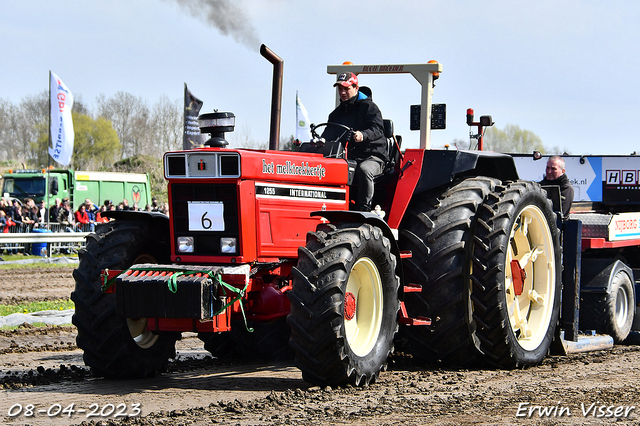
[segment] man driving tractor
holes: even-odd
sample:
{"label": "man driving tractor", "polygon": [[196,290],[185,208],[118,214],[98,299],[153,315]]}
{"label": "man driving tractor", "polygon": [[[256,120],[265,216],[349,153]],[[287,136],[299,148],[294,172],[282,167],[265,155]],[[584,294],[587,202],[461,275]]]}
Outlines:
{"label": "man driving tractor", "polygon": [[[384,136],[382,115],[378,107],[371,98],[359,91],[358,76],[350,72],[338,74],[337,82],[333,85],[338,88],[341,103],[329,114],[328,122],[341,124],[349,127],[354,130],[352,134],[348,134],[347,148],[348,158],[357,161],[357,166],[354,178],[354,183],[357,187],[355,211],[372,211],[371,201],[374,193],[374,178],[383,173],[385,165],[389,160],[387,150],[387,143]],[[342,130],[337,127],[329,126],[322,135],[325,140],[339,140]]]}

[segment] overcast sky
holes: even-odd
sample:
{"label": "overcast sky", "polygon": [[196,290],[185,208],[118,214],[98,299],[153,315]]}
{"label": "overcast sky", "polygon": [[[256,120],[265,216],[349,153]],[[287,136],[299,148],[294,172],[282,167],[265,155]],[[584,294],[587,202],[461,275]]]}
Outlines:
{"label": "overcast sky", "polygon": [[[354,1],[254,0],[205,1],[193,0],[86,0],[66,1],[32,0],[0,2],[0,98],[17,104],[25,97],[48,89],[48,70],[57,74],[77,97],[94,109],[96,96],[124,91],[145,99],[150,108],[164,94],[172,100],[181,99],[184,83],[205,103],[202,112],[217,110],[234,112],[237,123],[235,138],[268,141],[272,67],[258,52],[263,42],[285,61],[281,133],[283,137],[295,134],[295,96],[297,91],[313,123],[324,122],[335,104],[334,77],[326,73],[327,65],[349,61],[359,64],[425,63],[434,58],[444,66],[434,91],[434,102],[447,104],[447,130],[433,131],[432,146],[438,147],[457,139],[468,141],[469,129],[465,123],[466,108],[475,108],[476,116],[491,115],[499,129],[510,123],[537,134],[548,147],[556,146],[573,154],[628,154],[639,149],[640,105],[640,1],[544,0],[529,2],[514,0],[473,1],[439,0]],[[409,106],[420,102],[420,85],[410,76],[362,76],[361,84],[370,86],[384,117],[394,120],[396,133],[404,136],[404,147],[418,147],[418,132],[409,130]]]}

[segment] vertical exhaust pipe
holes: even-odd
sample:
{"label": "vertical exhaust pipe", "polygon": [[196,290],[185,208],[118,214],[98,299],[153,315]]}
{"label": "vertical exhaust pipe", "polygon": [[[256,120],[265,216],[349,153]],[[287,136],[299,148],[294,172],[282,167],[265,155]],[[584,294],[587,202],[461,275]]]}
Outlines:
{"label": "vertical exhaust pipe", "polygon": [[284,61],[266,46],[267,45],[262,44],[260,50],[261,55],[274,65],[272,89],[272,101],[271,112],[270,129],[269,150],[279,150],[281,111],[282,97],[283,71]]}

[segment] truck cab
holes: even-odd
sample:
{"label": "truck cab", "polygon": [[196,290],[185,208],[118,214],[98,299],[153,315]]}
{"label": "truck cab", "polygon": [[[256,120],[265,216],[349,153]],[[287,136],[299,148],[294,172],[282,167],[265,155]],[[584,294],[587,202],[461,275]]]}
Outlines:
{"label": "truck cab", "polygon": [[71,194],[71,173],[67,170],[52,170],[47,173],[46,169],[40,170],[10,170],[7,174],[3,175],[3,182],[2,195],[6,198],[22,200],[26,198],[32,198],[37,204],[44,199],[47,207],[55,204],[55,198],[69,198]]}

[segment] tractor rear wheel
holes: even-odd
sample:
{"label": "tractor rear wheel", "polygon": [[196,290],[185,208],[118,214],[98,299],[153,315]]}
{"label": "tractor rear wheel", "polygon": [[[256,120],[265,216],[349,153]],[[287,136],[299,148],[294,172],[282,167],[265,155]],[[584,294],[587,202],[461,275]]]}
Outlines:
{"label": "tractor rear wheel", "polygon": [[517,181],[497,188],[478,211],[473,254],[471,295],[476,332],[480,345],[480,349],[487,361],[499,367],[510,368],[539,364],[546,356],[553,339],[559,316],[561,286],[561,254],[559,242],[559,232],[556,226],[556,216],[545,193],[537,183]]}
{"label": "tractor rear wheel", "polygon": [[398,327],[399,303],[398,299],[399,279],[395,272],[397,259],[391,252],[391,244],[379,228],[368,224],[342,224],[336,227],[332,225],[319,225],[317,232],[308,233],[306,247],[300,247],[297,267],[293,269],[293,287],[288,294],[292,305],[287,320],[291,328],[290,344],[295,354],[295,363],[302,370],[304,380],[317,385],[341,385],[350,383],[356,386],[364,386],[375,381],[379,373],[386,365],[387,358],[393,350],[393,340]]}
{"label": "tractor rear wheel", "polygon": [[76,306],[72,321],[77,328],[77,344],[84,352],[84,362],[95,374],[110,378],[138,378],[151,376],[165,369],[169,358],[175,356],[176,333],[156,333],[146,330],[146,318],[124,318],[116,313],[115,293],[102,293],[101,271],[105,269],[123,270],[136,263],[157,263],[156,259],[165,260],[170,251],[166,242],[152,237],[158,234],[148,223],[140,221],[115,221],[97,226],[95,233],[88,236],[86,248],[79,251],[80,265],[73,273],[76,285],[71,297]]}
{"label": "tractor rear wheel", "polygon": [[474,363],[477,343],[474,339],[474,325],[472,321],[470,301],[470,276],[471,267],[469,251],[472,247],[474,220],[477,210],[489,193],[493,191],[499,180],[485,177],[475,177],[463,180],[445,190],[437,189],[417,198],[408,211],[401,225],[399,242],[401,250],[410,250],[413,257],[403,260],[405,282],[422,286],[421,292],[409,292],[405,294],[405,306],[410,317],[428,317],[432,319],[432,326],[409,326],[401,328],[402,341],[408,341],[408,350],[416,357],[428,362],[441,362],[448,365],[464,366]]}

